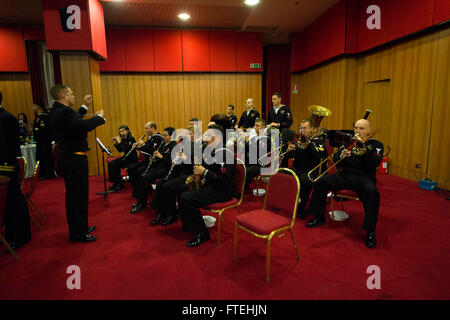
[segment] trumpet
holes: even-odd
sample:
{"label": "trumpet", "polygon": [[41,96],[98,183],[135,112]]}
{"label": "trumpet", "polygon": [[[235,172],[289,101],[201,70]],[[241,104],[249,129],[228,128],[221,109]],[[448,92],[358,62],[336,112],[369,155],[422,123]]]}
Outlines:
{"label": "trumpet", "polygon": [[339,159],[330,166],[323,172],[319,174],[316,178],[312,178],[312,174],[316,172],[317,170],[321,170],[322,165],[333,159],[334,155],[339,153],[346,149],[352,152],[354,154],[360,156],[366,153],[367,149],[366,145],[366,141],[379,132],[376,129],[375,131],[366,136],[364,139],[359,140],[354,137],[350,145],[346,148],[345,145],[340,146],[337,150],[324,159],[315,167],[309,171],[307,175],[309,180],[313,183],[317,181],[323,176],[328,173],[331,169],[337,166],[345,157]]}

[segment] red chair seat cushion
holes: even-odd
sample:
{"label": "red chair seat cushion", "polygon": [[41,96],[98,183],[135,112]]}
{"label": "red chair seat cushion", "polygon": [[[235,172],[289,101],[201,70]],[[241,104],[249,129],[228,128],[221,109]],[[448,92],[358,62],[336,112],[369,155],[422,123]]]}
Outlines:
{"label": "red chair seat cushion", "polygon": [[336,193],[337,196],[346,196],[353,197],[357,198],[358,196],[356,192],[352,190],[347,190],[347,189],[345,190],[338,190]]}
{"label": "red chair seat cushion", "polygon": [[238,203],[238,199],[237,199],[233,197],[232,199],[226,202],[216,203],[211,204],[207,206],[206,205],[206,209],[211,210],[220,210],[222,209]]}
{"label": "red chair seat cushion", "polygon": [[265,235],[269,234],[274,230],[278,229],[282,227],[289,226],[291,221],[285,217],[271,212],[266,210],[254,210],[237,216],[237,220],[238,224],[258,234]]}
{"label": "red chair seat cushion", "polygon": [[109,157],[106,159],[107,163],[108,163],[121,157]]}

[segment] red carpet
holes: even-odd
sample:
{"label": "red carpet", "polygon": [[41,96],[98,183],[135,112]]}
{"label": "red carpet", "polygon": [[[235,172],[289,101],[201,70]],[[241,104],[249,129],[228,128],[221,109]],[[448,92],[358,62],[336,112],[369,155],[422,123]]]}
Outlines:
{"label": "red carpet", "polygon": [[[346,202],[346,209],[351,218],[344,222],[329,223],[316,229],[306,229],[303,220],[296,220],[295,233],[302,260],[297,262],[289,234],[273,241],[271,283],[264,282],[265,242],[240,232],[239,260],[234,264],[232,260],[234,210],[225,215],[222,246],[216,247],[216,229],[211,230],[212,240],[193,250],[184,245],[191,235],[181,231],[179,222],[168,227],[150,227],[149,223],[154,211],[150,209],[133,216],[128,213],[132,202],[129,186],[119,193],[110,195],[104,200],[94,192],[102,190],[102,177],[91,177],[90,225],[97,225],[98,242],[86,244],[69,242],[64,207],[64,185],[62,179],[40,182],[34,200],[47,216],[41,232],[32,224],[33,241],[17,251],[20,259],[17,263],[8,252],[0,251],[0,299],[450,299],[450,202],[433,192],[419,189],[417,183],[393,176],[379,176],[379,186],[382,201],[377,231],[378,247],[374,250],[367,249],[363,242],[365,233],[362,229],[362,204],[356,201]],[[367,275],[366,270],[369,265],[378,265],[381,269],[381,290],[369,290],[366,286]],[[66,286],[68,265],[78,265],[81,269],[81,290],[68,290]],[[241,211],[260,207],[263,202],[256,202],[253,196],[247,195]]]}

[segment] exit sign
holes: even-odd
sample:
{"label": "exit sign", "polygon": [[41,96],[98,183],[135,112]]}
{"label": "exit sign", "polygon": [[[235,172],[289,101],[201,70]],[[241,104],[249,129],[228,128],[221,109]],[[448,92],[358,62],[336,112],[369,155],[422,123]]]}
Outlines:
{"label": "exit sign", "polygon": [[261,69],[261,64],[259,63],[251,63],[250,66],[251,69]]}

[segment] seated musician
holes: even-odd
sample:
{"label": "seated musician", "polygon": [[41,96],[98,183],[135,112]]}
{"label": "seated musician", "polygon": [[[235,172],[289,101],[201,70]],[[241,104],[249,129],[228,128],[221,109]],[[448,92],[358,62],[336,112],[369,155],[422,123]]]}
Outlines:
{"label": "seated musician", "polygon": [[121,177],[121,168],[125,168],[129,165],[138,161],[137,151],[133,149],[133,145],[136,141],[134,137],[131,134],[129,127],[126,125],[121,125],[119,128],[119,136],[113,138],[114,145],[118,152],[124,152],[124,156],[123,156],[108,163],[109,181],[114,184],[109,189],[117,192],[118,191],[124,188],[124,186]]}
{"label": "seated musician", "polygon": [[[188,190],[185,183],[187,177],[193,174],[194,139],[197,127],[192,126],[188,126],[189,136],[184,136],[182,143],[178,143],[172,151],[172,164],[168,174],[157,183],[151,206],[157,212],[155,217],[149,225],[154,226],[160,223],[164,226],[171,224],[177,220],[178,212],[176,202],[181,193]],[[188,152],[183,148],[191,148]],[[188,160],[187,156],[190,156],[190,161],[186,161]]]}
{"label": "seated musician", "polygon": [[182,222],[183,231],[190,232],[194,232],[193,238],[187,242],[187,247],[192,247],[197,246],[210,239],[209,233],[199,209],[212,203],[225,202],[230,200],[232,196],[235,196],[235,189],[236,169],[234,155],[230,150],[223,148],[223,127],[216,124],[209,126],[202,139],[206,143],[202,164],[194,164],[194,176],[192,190],[182,193],[179,200],[179,209]]}
{"label": "seated musician", "polygon": [[264,154],[268,154],[270,150],[270,140],[266,133],[265,126],[266,128],[266,121],[263,119],[257,119],[255,122],[254,128],[246,138],[246,144],[245,148],[246,152],[246,177],[245,188],[247,189],[251,181],[256,177],[261,174],[261,164],[262,160],[265,160]]}
{"label": "seated musician", "polygon": [[131,214],[134,214],[142,210],[146,207],[149,193],[152,191],[152,185],[156,180],[166,176],[172,163],[171,154],[173,148],[176,144],[176,142],[172,140],[172,133],[176,130],[171,127],[166,127],[163,132],[163,140],[150,158],[146,168],[142,174],[137,176],[133,194],[135,195],[138,200],[132,207]]}
{"label": "seated musician", "polygon": [[[133,144],[140,152],[144,154],[144,160],[139,162],[131,163],[133,164],[128,165],[128,173],[129,179],[134,191],[137,177],[143,173],[146,169],[149,161],[149,158],[158,147],[162,143],[163,139],[162,135],[157,131],[157,125],[152,122],[147,122],[144,127],[145,133],[148,137],[146,142],[142,141],[143,137]],[[133,196],[136,197],[136,196],[133,191]]]}
{"label": "seated musician", "polygon": [[[311,137],[315,128],[312,120],[306,119],[301,122],[300,129],[300,137],[297,144],[291,141],[288,142],[287,153],[283,158],[283,160],[294,158],[292,169],[297,175],[301,184],[300,193],[300,203],[297,210],[297,218],[303,218],[306,214],[306,208],[313,186],[307,175],[309,171],[318,165],[321,161],[327,157],[326,142],[326,134],[323,134],[316,137]],[[283,162],[282,166],[287,167]]]}
{"label": "seated musician", "polygon": [[[343,158],[337,166],[342,170],[338,174],[326,174],[314,184],[314,188],[308,208],[308,213],[314,214],[314,217],[306,223],[306,227],[315,227],[325,223],[325,210],[327,194],[330,190],[336,191],[337,190],[347,189],[354,190],[364,205],[364,220],[362,228],[366,231],[365,245],[369,248],[376,248],[376,237],[375,230],[377,222],[380,199],[380,195],[376,186],[376,170],[382,160],[384,148],[382,143],[374,139],[368,139],[365,143],[366,149],[365,153],[359,155],[346,149],[339,153],[336,153],[333,159],[336,162],[339,158]],[[361,141],[367,138],[371,130],[369,120],[361,119],[355,123],[354,127],[355,139]]]}

